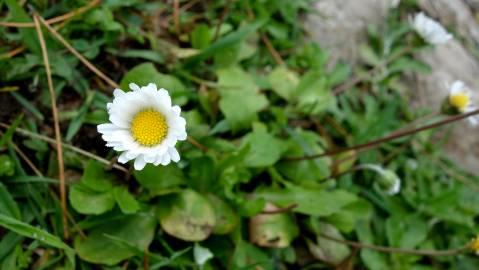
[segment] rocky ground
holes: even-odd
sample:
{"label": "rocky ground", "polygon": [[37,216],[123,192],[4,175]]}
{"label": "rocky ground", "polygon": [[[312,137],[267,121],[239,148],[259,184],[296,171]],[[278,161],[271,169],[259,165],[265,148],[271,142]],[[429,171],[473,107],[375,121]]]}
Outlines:
{"label": "rocky ground", "polygon": [[[455,36],[454,40],[444,45],[438,46],[431,52],[416,54],[417,58],[433,67],[432,72],[426,75],[412,75],[404,78],[413,94],[412,104],[418,108],[426,107],[439,108],[442,101],[448,92],[447,84],[457,80],[461,80],[467,83],[476,94],[476,99],[479,94],[479,58],[474,53],[474,48],[479,42],[479,25],[476,19],[476,13],[479,9],[479,0],[419,0],[419,6],[427,15],[436,19],[448,28]],[[332,61],[342,60],[354,64],[358,62],[358,49],[361,43],[365,41],[367,26],[373,24],[379,25],[386,19],[389,9],[393,7],[396,1],[390,0],[321,0],[315,3],[315,8],[319,11],[319,15],[310,15],[306,20],[306,26],[312,38],[319,42],[321,46],[332,51]],[[478,127],[471,127],[465,120],[455,128],[446,145],[446,150],[450,157],[472,173],[479,174],[479,144]]]}

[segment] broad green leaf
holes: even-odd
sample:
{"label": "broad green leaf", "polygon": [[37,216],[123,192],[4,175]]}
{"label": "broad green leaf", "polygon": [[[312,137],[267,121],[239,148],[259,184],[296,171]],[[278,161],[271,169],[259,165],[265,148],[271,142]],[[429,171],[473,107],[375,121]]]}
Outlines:
{"label": "broad green leaf", "polygon": [[193,190],[186,189],[176,194],[170,195],[162,197],[158,204],[158,219],[163,229],[169,234],[177,238],[187,241],[201,241],[207,238],[214,229],[216,219],[214,210],[209,201],[201,195]]}
{"label": "broad green leaf", "polygon": [[240,241],[236,246],[232,258],[233,270],[257,269],[270,270],[276,269],[274,265],[274,260],[263,250],[248,243],[244,241]]}
{"label": "broad green leaf", "polygon": [[140,210],[140,206],[138,202],[135,198],[128,190],[125,186],[118,186],[113,189],[113,194],[116,201],[121,211],[125,214],[130,214],[138,212]]}
{"label": "broad green leaf", "polygon": [[153,214],[147,213],[139,213],[132,215],[123,215],[120,219],[116,219],[94,228],[87,233],[87,237],[83,239],[79,236],[75,238],[74,245],[79,257],[86,261],[93,263],[97,263],[110,265],[114,265],[122,261],[135,255],[131,248],[118,244],[107,236],[117,237],[135,246],[140,250],[147,250],[153,239],[156,226],[156,220]]}
{"label": "broad green leaf", "polygon": [[186,103],[188,98],[184,95],[186,88],[180,80],[172,75],[160,73],[156,69],[152,63],[145,63],[138,65],[131,69],[125,75],[120,82],[120,86],[123,91],[130,91],[129,86],[130,83],[134,83],[140,86],[145,86],[151,83],[155,83],[158,88],[163,88],[167,90],[170,94],[172,98],[174,104],[178,105],[182,105]]}
{"label": "broad green leaf", "polygon": [[106,212],[112,209],[115,205],[115,199],[111,191],[103,192],[99,192],[92,190],[80,183],[81,184],[76,184],[70,187],[69,199],[72,206],[77,212],[84,214],[91,214],[98,215]]}
{"label": "broad green leaf", "polygon": [[[335,241],[330,240],[319,235],[316,239],[317,239],[317,243],[313,243],[313,242],[309,240],[307,241],[308,247],[311,253],[314,257],[318,259],[326,262],[333,265],[339,265],[343,260],[349,256],[351,252],[349,247],[347,245],[339,243]],[[340,232],[333,226],[329,224],[322,222],[320,225],[320,230],[321,234],[338,239],[344,240],[344,238]]]}
{"label": "broad green leaf", "polygon": [[161,190],[167,190],[178,186],[185,183],[185,177],[181,169],[180,169],[174,164],[170,164],[167,166],[155,166],[151,164],[147,164],[143,170],[139,171],[135,170],[134,175],[138,182],[144,187],[150,190],[155,191],[155,193],[161,192]]}
{"label": "broad green leaf", "polygon": [[212,36],[209,34],[211,33],[209,29],[208,25],[199,23],[201,24],[197,24],[191,33],[191,43],[193,48],[198,49],[203,49],[208,46],[211,42]]}
{"label": "broad green leaf", "polygon": [[242,146],[249,145],[249,150],[244,159],[244,164],[248,167],[265,167],[270,166],[274,164],[280,159],[283,149],[283,145],[280,140],[275,138],[275,137],[264,130],[255,130],[244,137],[242,141]]}
{"label": "broad green leaf", "polygon": [[103,192],[110,191],[113,186],[112,181],[115,177],[106,173],[103,165],[96,161],[90,160],[87,164],[81,179],[81,183],[85,186],[94,191],[99,192]]}
{"label": "broad green leaf", "polygon": [[[331,173],[330,169],[331,161],[331,157],[325,157],[312,160],[306,160],[290,162],[292,161],[280,161],[275,166],[281,174],[285,176],[288,179],[298,183],[315,182],[329,177]],[[305,131],[298,129],[294,129],[287,128],[286,130],[291,137],[292,138],[286,142],[287,148],[285,156],[291,156],[293,157],[318,154],[324,152],[322,145],[324,144],[322,138],[317,134],[309,131]]]}
{"label": "broad green leaf", "polygon": [[390,65],[388,71],[389,73],[398,72],[415,72],[425,74],[429,74],[431,71],[431,67],[430,67],[426,64],[417,60],[405,57],[402,57]]}
{"label": "broad green leaf", "polygon": [[215,225],[213,229],[212,233],[217,234],[227,234],[233,231],[239,222],[239,218],[235,211],[231,207],[231,206],[215,195],[211,194],[207,194],[207,198],[214,210],[215,216]]}
{"label": "broad green leaf", "polygon": [[427,223],[421,220],[420,216],[415,214],[411,214],[407,216],[401,215],[395,215],[391,217],[386,220],[386,233],[388,240],[390,246],[395,246],[405,248],[415,248],[425,240],[427,236],[429,227]]}
{"label": "broad green leaf", "polygon": [[[260,214],[250,219],[249,226],[250,232],[250,242],[262,247],[284,248],[290,246],[292,241],[299,235],[299,229],[293,220],[290,214],[286,213],[278,213],[276,214]],[[274,205],[268,202],[264,210],[270,211],[279,209]]]}
{"label": "broad green leaf", "polygon": [[277,67],[268,75],[268,79],[271,85],[274,92],[286,100],[290,100],[292,96],[293,92],[296,88],[299,82],[299,77],[297,73],[287,68],[287,66],[282,65]]}
{"label": "broad green leaf", "polygon": [[343,63],[339,64],[337,64],[328,76],[329,84],[331,86],[335,86],[339,84],[344,82],[351,74],[351,66],[347,64]]}
{"label": "broad green leaf", "polygon": [[300,186],[289,185],[283,189],[266,189],[261,191],[255,192],[255,195],[264,199],[272,202],[282,207],[285,207],[290,205],[297,204],[297,206],[291,210],[297,212],[304,214],[314,216],[328,216],[338,212],[345,206],[354,202],[358,199],[355,195],[343,190],[326,190],[300,187]]}
{"label": "broad green leaf", "polygon": [[[367,249],[360,249],[360,256],[363,261],[368,269],[374,270],[378,270],[389,269],[389,265],[385,254],[375,251]],[[367,220],[362,220],[357,223],[356,227],[356,231],[360,242],[370,244],[374,244],[374,236],[371,230],[370,225]]]}
{"label": "broad green leaf", "polygon": [[333,94],[329,86],[328,80],[326,76],[320,72],[314,70],[307,73],[301,78],[300,82],[295,90],[293,94],[294,99],[297,100],[297,107],[301,112],[309,114],[318,114],[323,113],[328,110],[334,109],[336,106],[336,99]]}
{"label": "broad green leaf", "polygon": [[268,101],[264,95],[260,94],[258,88],[250,75],[238,67],[232,67],[230,68],[218,70],[218,80],[220,95],[220,108],[231,128],[235,132],[244,129],[249,128],[252,122],[257,119],[257,113],[268,105]]}
{"label": "broad green leaf", "polygon": [[5,215],[0,213],[0,226],[12,231],[25,237],[34,239],[49,246],[57,248],[64,250],[68,257],[71,264],[75,265],[74,250],[64,243],[61,239],[56,236],[49,233],[39,228],[33,226],[11,217]]}
{"label": "broad green leaf", "polygon": [[215,161],[212,157],[208,156],[202,156],[190,160],[190,167],[188,173],[189,178],[188,183],[190,187],[200,192],[208,192],[216,184],[216,180]]}
{"label": "broad green leaf", "polygon": [[0,184],[0,214],[1,214],[17,219],[21,220],[21,214],[18,206],[12,196],[7,189],[6,186],[1,183]]}

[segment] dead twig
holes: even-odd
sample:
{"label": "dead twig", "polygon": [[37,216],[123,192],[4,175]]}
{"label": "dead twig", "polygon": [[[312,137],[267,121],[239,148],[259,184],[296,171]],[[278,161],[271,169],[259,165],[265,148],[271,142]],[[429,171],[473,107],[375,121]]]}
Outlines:
{"label": "dead twig", "polygon": [[64,165],[63,156],[63,152],[61,144],[61,133],[59,124],[58,111],[56,103],[56,96],[55,91],[53,85],[49,61],[48,54],[45,42],[41,28],[39,20],[40,16],[36,13],[34,13],[33,17],[40,45],[42,51],[43,59],[46,71],[48,86],[50,94],[50,98],[52,109],[53,118],[54,124],[56,147],[57,153],[60,187],[61,206],[62,210],[63,232],[64,238],[67,239],[69,238],[68,226],[67,211],[66,195],[65,180]]}
{"label": "dead twig", "polygon": [[[102,0],[94,0],[84,6],[67,13],[47,20],[46,21],[47,24],[53,24],[65,21],[73,17],[83,13],[94,7],[99,4]],[[6,27],[25,28],[31,28],[35,27],[35,23],[33,22],[0,22],[0,26]]]}
{"label": "dead twig", "polygon": [[479,109],[463,114],[447,117],[440,121],[417,128],[410,130],[400,131],[396,131],[385,137],[362,144],[357,145],[341,149],[333,150],[324,152],[320,154],[304,156],[296,157],[287,157],[283,160],[295,161],[306,160],[310,160],[322,157],[329,156],[333,156],[349,151],[353,150],[370,149],[389,141],[399,138],[415,134],[425,130],[427,130],[435,128],[449,124],[469,117],[475,115],[479,114]]}
{"label": "dead twig", "polygon": [[108,83],[111,87],[115,88],[119,88],[119,85],[111,79],[98,69],[92,64],[67,42],[54,28],[47,24],[47,22],[42,18],[38,16],[39,21],[43,24],[54,37],[59,41],[74,55],[88,68],[98,76]]}
{"label": "dead twig", "polygon": [[[72,145],[65,143],[61,143],[62,147],[68,150],[75,152],[84,156],[95,160],[103,164],[108,166],[111,162],[108,160],[87,151]],[[15,133],[35,139],[41,140],[50,143],[55,144],[56,141],[53,139],[43,135],[31,132],[27,130],[20,128],[16,128]],[[123,172],[128,173],[128,169],[116,163],[111,166],[112,167]],[[0,123],[0,127],[8,128],[11,126],[4,123]]]}

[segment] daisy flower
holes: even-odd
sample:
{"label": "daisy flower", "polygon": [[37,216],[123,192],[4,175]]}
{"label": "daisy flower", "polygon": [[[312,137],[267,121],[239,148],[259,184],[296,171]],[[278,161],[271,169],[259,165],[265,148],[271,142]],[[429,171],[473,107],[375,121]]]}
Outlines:
{"label": "daisy flower", "polygon": [[[447,102],[450,108],[452,106],[453,111],[457,113],[467,113],[477,109],[477,107],[473,105],[472,98],[472,91],[466,86],[464,82],[460,81],[455,81],[449,88],[449,96]],[[477,125],[479,122],[478,116],[467,117],[472,125]]]}
{"label": "daisy flower", "polygon": [[175,147],[177,141],[181,141],[186,140],[187,136],[186,131],[186,122],[184,118],[180,116],[181,110],[179,106],[172,106],[171,99],[168,92],[164,88],[158,89],[154,82],[142,87],[132,83],[128,86],[134,91],[125,92],[120,89],[115,89],[113,102],[107,104],[110,123],[97,125],[98,132],[102,134],[102,138],[106,141],[107,145],[115,150],[123,153],[118,157],[118,162],[125,163],[134,159],[134,168],[141,171],[147,163],[152,163],[155,165],[168,165],[171,161],[178,162],[180,158],[179,154]]}
{"label": "daisy flower", "polygon": [[438,45],[443,44],[447,42],[453,38],[453,36],[445,30],[445,29],[441,24],[425,15],[425,14],[421,12],[415,15],[412,21],[412,25],[415,31],[425,40],[429,43],[433,45]]}

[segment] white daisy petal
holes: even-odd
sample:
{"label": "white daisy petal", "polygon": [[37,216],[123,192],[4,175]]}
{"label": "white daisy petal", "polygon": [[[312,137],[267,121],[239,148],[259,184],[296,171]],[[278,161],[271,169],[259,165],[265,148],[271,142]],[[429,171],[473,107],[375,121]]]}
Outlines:
{"label": "white daisy petal", "polygon": [[158,89],[156,84],[152,83],[145,86],[139,86],[131,82],[129,86],[132,91],[125,92],[120,89],[115,89],[113,94],[114,98],[112,102],[107,104],[110,123],[102,124],[97,127],[98,132],[102,134],[102,138],[106,141],[106,145],[121,153],[118,158],[118,162],[125,163],[134,159],[134,167],[137,171],[143,169],[147,163],[167,165],[172,161],[177,162],[180,160],[180,156],[175,147],[178,140],[185,140],[187,136],[186,131],[186,121],[181,115],[181,108],[178,106],[172,106],[171,99],[167,90],[162,88]]}
{"label": "white daisy petal", "polygon": [[164,154],[166,155],[163,155],[161,163],[161,165],[165,166],[169,164],[171,161],[170,155],[168,154]]}
{"label": "white daisy petal", "polygon": [[133,83],[130,83],[129,86],[130,89],[134,91],[139,91],[140,89],[140,88],[137,84]]}
{"label": "white daisy petal", "polygon": [[134,166],[135,170],[142,170],[145,166],[147,162],[144,160],[142,156],[140,156],[135,159]]}
{"label": "white daisy petal", "polygon": [[170,156],[172,161],[177,162],[181,159],[180,158],[178,151],[173,147],[170,147],[168,150],[168,152]]}

